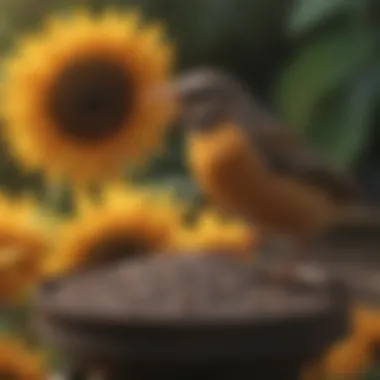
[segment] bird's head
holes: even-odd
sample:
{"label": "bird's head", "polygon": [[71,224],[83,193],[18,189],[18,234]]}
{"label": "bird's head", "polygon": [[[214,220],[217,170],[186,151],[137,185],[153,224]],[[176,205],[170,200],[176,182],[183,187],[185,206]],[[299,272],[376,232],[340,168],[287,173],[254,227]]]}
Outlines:
{"label": "bird's head", "polygon": [[243,93],[240,83],[231,76],[220,69],[210,68],[203,68],[190,71],[180,76],[171,83],[165,85],[165,94],[174,97],[178,105],[180,123],[186,130],[199,132],[208,131],[220,123],[230,119],[234,119],[234,115],[241,104],[241,100]]}

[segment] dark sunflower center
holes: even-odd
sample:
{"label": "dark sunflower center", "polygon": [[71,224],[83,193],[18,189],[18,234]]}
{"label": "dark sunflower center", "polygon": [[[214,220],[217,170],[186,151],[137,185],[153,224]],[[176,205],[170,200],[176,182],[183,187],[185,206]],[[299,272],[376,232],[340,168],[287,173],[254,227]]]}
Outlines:
{"label": "dark sunflower center", "polygon": [[119,132],[131,112],[133,99],[132,80],[122,66],[105,58],[87,58],[73,63],[66,68],[57,79],[48,97],[48,104],[47,108],[54,123],[62,133],[82,142],[92,142],[112,136]]}
{"label": "dark sunflower center", "polygon": [[106,239],[97,244],[91,250],[91,261],[90,265],[94,265],[111,263],[120,260],[124,258],[132,258],[137,257],[143,254],[148,251],[147,244],[143,241],[138,239],[118,238],[109,238],[111,239]]}

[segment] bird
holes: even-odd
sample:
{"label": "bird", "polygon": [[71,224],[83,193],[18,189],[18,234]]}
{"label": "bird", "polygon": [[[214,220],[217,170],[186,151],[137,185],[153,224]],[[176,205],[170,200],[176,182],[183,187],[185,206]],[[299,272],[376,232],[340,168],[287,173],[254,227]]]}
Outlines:
{"label": "bird", "polygon": [[344,171],[335,169],[314,147],[290,128],[278,120],[269,109],[263,106],[247,85],[227,71],[217,67],[198,67],[181,74],[172,81],[161,86],[161,96],[174,98],[178,105],[178,119],[185,136],[185,153],[191,174],[207,197],[223,211],[243,218],[259,229],[263,242],[276,235],[288,236],[294,244],[293,256],[283,273],[292,274],[295,263],[299,263],[314,243],[333,226],[344,219],[343,208],[358,201],[363,195],[360,186]]}

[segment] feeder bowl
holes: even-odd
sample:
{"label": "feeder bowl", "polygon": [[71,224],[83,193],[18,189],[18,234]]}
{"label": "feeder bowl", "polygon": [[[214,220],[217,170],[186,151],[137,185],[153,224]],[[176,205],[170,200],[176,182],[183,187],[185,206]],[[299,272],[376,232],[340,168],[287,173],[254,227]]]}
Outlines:
{"label": "feeder bowl", "polygon": [[125,379],[136,380],[155,379],[161,375],[167,379],[214,379],[237,380],[241,379],[298,380],[304,364],[319,357],[327,347],[346,334],[348,328],[349,298],[344,284],[326,276],[320,276],[319,281],[296,278],[285,286],[273,282],[264,270],[251,263],[226,254],[174,254],[124,260],[102,268],[96,268],[45,284],[42,288],[37,300],[38,307],[37,326],[41,335],[68,355],[72,365],[72,372],[68,379],[84,379],[97,372],[104,379]]}

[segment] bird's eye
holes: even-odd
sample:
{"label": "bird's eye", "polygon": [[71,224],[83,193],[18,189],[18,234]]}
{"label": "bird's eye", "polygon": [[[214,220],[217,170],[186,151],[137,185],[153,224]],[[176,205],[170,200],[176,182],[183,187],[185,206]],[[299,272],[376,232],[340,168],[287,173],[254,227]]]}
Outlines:
{"label": "bird's eye", "polygon": [[189,104],[191,104],[198,101],[198,96],[199,94],[195,92],[191,92],[186,94],[182,97],[185,102]]}
{"label": "bird's eye", "polygon": [[187,95],[186,100],[189,103],[199,103],[208,102],[209,100],[214,98],[217,94],[213,89],[204,89],[206,90],[199,91],[195,91]]}

